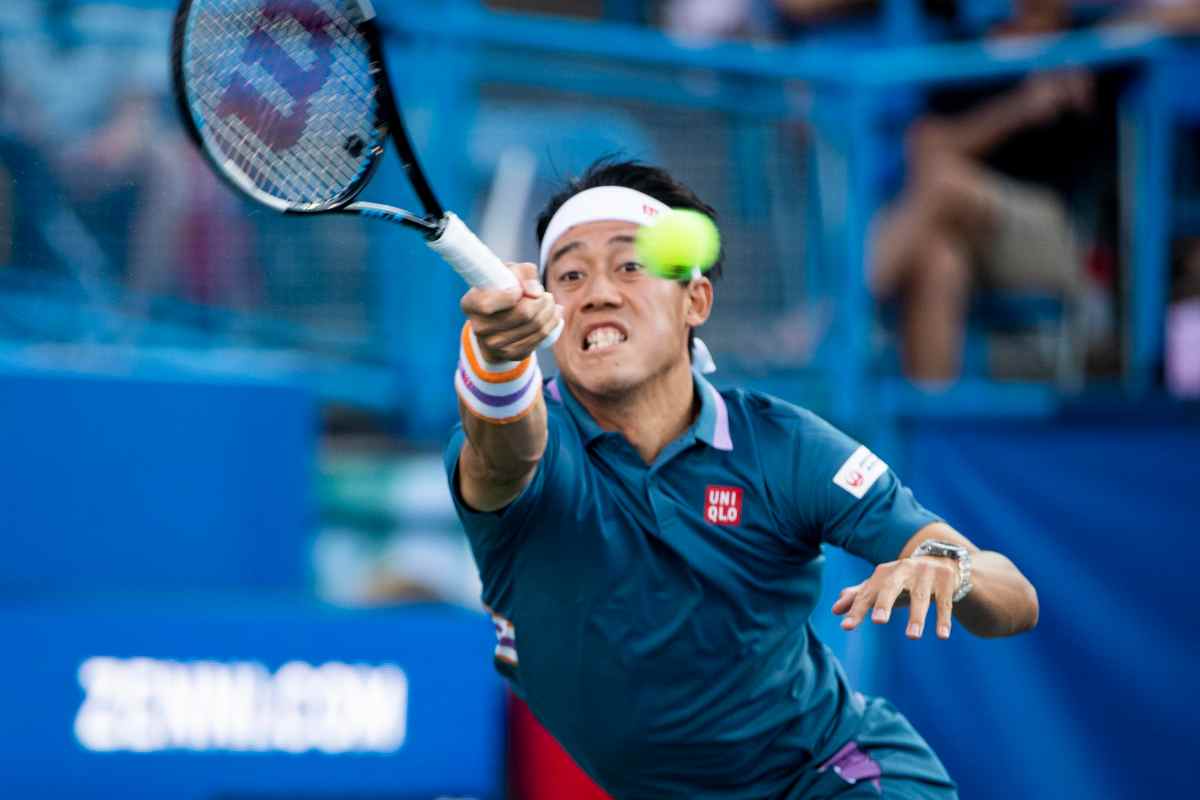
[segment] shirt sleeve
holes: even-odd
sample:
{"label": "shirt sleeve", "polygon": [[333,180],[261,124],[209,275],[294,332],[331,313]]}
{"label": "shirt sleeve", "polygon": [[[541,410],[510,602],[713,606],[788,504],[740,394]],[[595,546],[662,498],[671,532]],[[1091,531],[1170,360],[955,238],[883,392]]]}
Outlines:
{"label": "shirt sleeve", "polygon": [[802,411],[798,441],[794,440],[797,472],[793,484],[800,492],[797,510],[801,525],[812,537],[841,548],[875,564],[897,560],[906,543],[921,529],[941,519],[920,505],[890,467],[868,449],[815,415]]}

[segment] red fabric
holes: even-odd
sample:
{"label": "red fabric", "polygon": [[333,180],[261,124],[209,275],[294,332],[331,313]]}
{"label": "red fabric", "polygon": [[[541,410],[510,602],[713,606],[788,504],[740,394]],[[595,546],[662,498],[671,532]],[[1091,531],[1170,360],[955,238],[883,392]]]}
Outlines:
{"label": "red fabric", "polygon": [[520,699],[510,695],[509,722],[509,772],[512,798],[519,800],[609,800],[608,795],[598,788],[536,719]]}

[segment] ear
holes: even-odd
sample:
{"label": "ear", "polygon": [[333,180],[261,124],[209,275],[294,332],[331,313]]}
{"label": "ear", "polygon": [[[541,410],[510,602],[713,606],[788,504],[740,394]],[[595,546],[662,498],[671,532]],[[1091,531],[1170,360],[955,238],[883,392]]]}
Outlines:
{"label": "ear", "polygon": [[685,319],[688,326],[694,328],[703,325],[710,316],[712,308],[714,295],[711,281],[706,277],[701,276],[692,280],[686,288],[688,302]]}

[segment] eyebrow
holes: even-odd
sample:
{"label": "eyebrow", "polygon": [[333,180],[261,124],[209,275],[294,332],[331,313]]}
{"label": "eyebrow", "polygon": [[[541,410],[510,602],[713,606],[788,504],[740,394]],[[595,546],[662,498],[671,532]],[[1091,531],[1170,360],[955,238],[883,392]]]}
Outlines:
{"label": "eyebrow", "polygon": [[552,266],[561,257],[576,249],[582,247],[583,242],[577,241],[573,241],[564,246],[552,254],[547,267]]}
{"label": "eyebrow", "polygon": [[[553,253],[550,258],[547,268],[551,266],[561,257],[573,251],[582,247],[584,243],[582,241],[576,240],[565,245]],[[632,244],[636,240],[633,236],[626,234],[619,234],[610,238],[607,243],[608,245],[619,244]]]}

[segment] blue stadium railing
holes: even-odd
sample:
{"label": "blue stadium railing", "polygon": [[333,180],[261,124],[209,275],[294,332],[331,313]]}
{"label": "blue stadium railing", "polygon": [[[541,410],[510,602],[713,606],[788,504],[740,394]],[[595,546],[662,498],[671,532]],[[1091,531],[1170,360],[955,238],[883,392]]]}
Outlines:
{"label": "blue stadium railing", "polygon": [[[738,111],[810,122],[825,145],[842,158],[846,177],[844,215],[822,234],[836,241],[827,270],[835,276],[836,318],[823,367],[832,382],[832,414],[840,420],[855,421],[880,393],[872,382],[871,321],[875,312],[865,284],[868,226],[883,201],[881,174],[894,143],[884,123],[899,92],[947,84],[1003,80],[1033,71],[1066,68],[1127,68],[1138,76],[1122,105],[1127,154],[1124,207],[1131,214],[1127,239],[1130,285],[1124,337],[1126,351],[1125,380],[1130,391],[1142,393],[1151,386],[1161,353],[1163,308],[1166,296],[1167,213],[1171,154],[1166,146],[1171,121],[1162,67],[1176,44],[1151,28],[1111,29],[1016,40],[998,44],[980,42],[892,47],[850,52],[820,45],[766,47],[729,43],[697,47],[638,26],[544,18],[490,11],[471,3],[456,3],[436,20],[417,10],[399,9],[387,21],[394,36],[461,51],[462,47],[502,46],[528,53],[589,55],[623,64],[704,69],[731,79],[805,82],[812,91],[813,103],[805,108],[787,104],[780,93],[760,92],[748,106],[744,94],[731,98]],[[532,71],[515,61],[488,64],[488,76],[579,91],[679,105],[706,103],[722,108],[726,97],[696,97],[675,81],[631,80],[597,66],[587,73]],[[1054,407],[1055,387],[1040,385],[995,387],[963,384],[947,402],[952,406],[1041,413]],[[924,408],[926,401],[901,384],[883,393],[901,410],[909,404]],[[451,94],[466,106],[472,102],[470,86]],[[427,157],[434,162],[453,155],[436,147]],[[453,197],[467,198],[468,186],[445,190]],[[450,340],[450,322],[441,334]]]}
{"label": "blue stadium railing", "polygon": [[[851,423],[870,410],[893,412],[928,406],[928,400],[899,380],[881,386],[874,375],[871,335],[874,307],[865,285],[868,226],[883,201],[880,175],[894,146],[894,115],[897,96],[937,85],[1007,79],[1032,71],[1069,67],[1126,68],[1137,76],[1122,105],[1128,292],[1124,331],[1126,387],[1137,393],[1152,386],[1162,348],[1170,209],[1172,94],[1180,88],[1165,67],[1180,45],[1151,29],[1123,29],[1020,40],[1000,45],[978,42],[926,45],[900,45],[854,50],[810,43],[791,46],[736,43],[686,44],[645,26],[604,21],[584,21],[493,11],[468,0],[445,0],[434,16],[425,5],[389,5],[386,20],[400,90],[408,104],[433,110],[419,147],[448,206],[470,209],[479,181],[463,163],[470,128],[480,115],[480,85],[484,80],[573,92],[585,96],[647,101],[666,107],[702,108],[810,125],[824,150],[842,163],[843,185],[816,184],[819,191],[845,193],[844,214],[822,221],[823,252],[835,314],[815,367],[831,398],[829,413]],[[423,271],[388,269],[400,239],[376,227],[373,248],[384,367],[348,363],[344,381],[336,378],[336,366],[318,385],[339,385],[338,399],[354,402],[357,385],[371,386],[362,399],[371,407],[405,406],[412,430],[438,430],[453,404],[443,373],[452,356],[456,315],[451,312],[460,289],[453,275],[437,266]],[[1043,413],[1055,405],[1055,386],[999,386],[966,382],[940,401],[939,408],[987,408],[1001,412]],[[911,1],[896,0],[886,6],[894,41],[911,40]],[[701,91],[677,78],[686,69],[718,77]],[[563,70],[547,70],[541,57],[586,57]],[[784,85],[805,84],[812,102],[796,103]],[[503,48],[504,57],[484,59],[485,48]],[[621,67],[646,67],[635,79]],[[427,284],[413,291],[414,274]]]}

